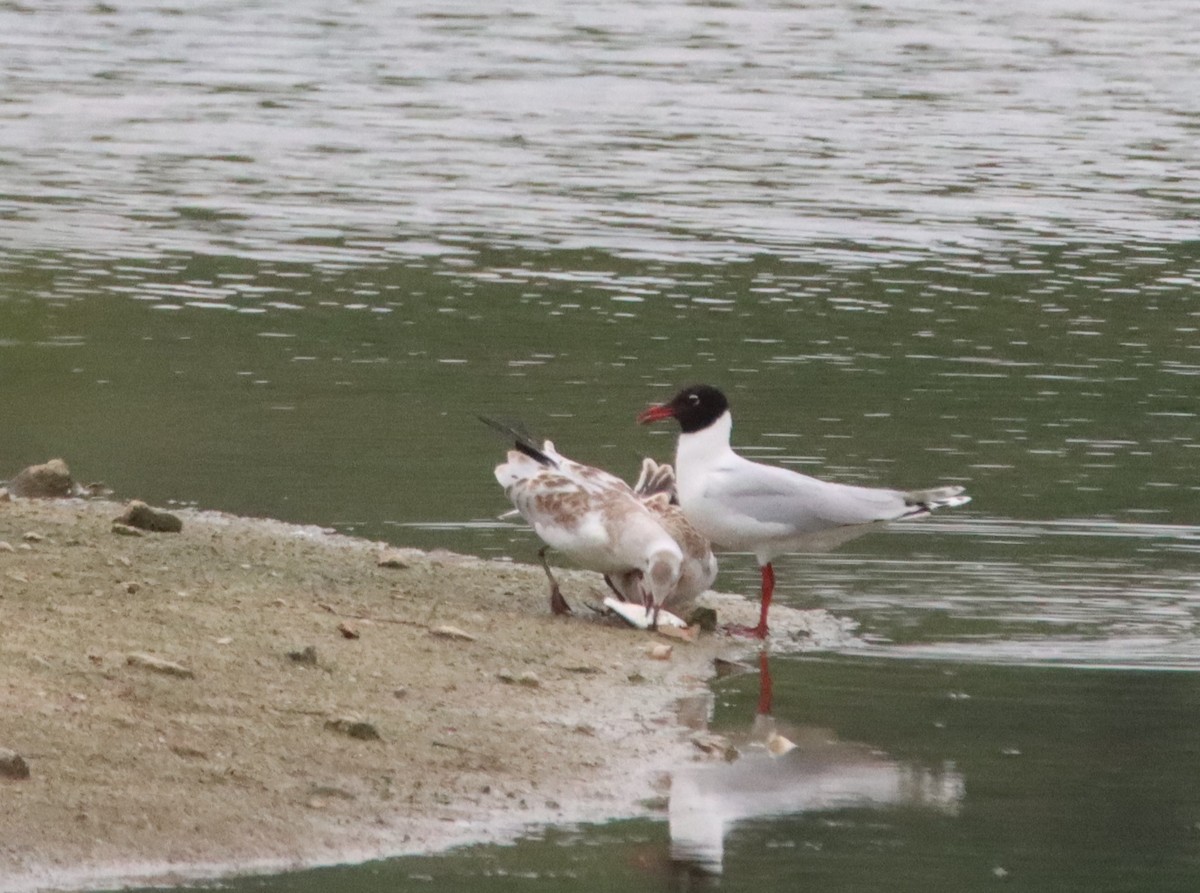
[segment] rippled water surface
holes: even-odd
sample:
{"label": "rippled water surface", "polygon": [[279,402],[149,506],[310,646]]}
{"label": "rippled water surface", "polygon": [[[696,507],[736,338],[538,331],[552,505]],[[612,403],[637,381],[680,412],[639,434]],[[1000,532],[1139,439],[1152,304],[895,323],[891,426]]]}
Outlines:
{"label": "rippled water surface", "polygon": [[[734,402],[735,444],[749,456],[847,482],[912,486],[961,482],[975,498],[968,508],[857,541],[832,554],[779,561],[780,600],[825,609],[857,623],[857,644],[837,658],[775,662],[776,718],[879,750],[905,772],[962,780],[954,809],[791,810],[792,818],[731,820],[721,887],[786,888],[797,877],[829,889],[894,889],[895,867],[879,854],[907,852],[913,887],[975,889],[1010,877],[1036,889],[1196,888],[1195,740],[1200,596],[1198,497],[1200,58],[1186,25],[1197,17],[1190,2],[631,3],[458,3],[60,2],[0,4],[0,476],[60,454],[82,480],[104,479],[119,494],[326,525],[378,539],[530,561],[537,543],[523,527],[496,518],[507,507],[490,474],[504,447],[475,418],[476,412],[520,418],[572,456],[632,476],[641,455],[671,456],[672,432],[635,426],[638,410],[690,380],[721,384]],[[667,823],[651,821],[525,842],[515,849],[351,873],[345,883],[462,874],[464,884],[577,869],[579,883],[603,884],[605,872],[573,863],[628,864],[627,886],[666,883]],[[1080,841],[1062,843],[1060,863],[1020,859],[1042,830],[1079,819]],[[1162,845],[1100,831],[1094,783],[1130,808],[1111,814]],[[719,586],[755,593],[758,573],[750,556],[725,556]],[[713,721],[733,729],[754,700],[737,682]]]}

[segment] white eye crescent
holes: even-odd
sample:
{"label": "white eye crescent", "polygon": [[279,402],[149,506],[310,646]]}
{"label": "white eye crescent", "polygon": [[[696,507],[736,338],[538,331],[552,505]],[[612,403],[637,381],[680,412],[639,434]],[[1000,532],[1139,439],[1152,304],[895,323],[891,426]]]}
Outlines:
{"label": "white eye crescent", "polygon": [[700,404],[700,398],[698,394],[693,393],[689,395],[688,400],[691,405],[696,406]]}

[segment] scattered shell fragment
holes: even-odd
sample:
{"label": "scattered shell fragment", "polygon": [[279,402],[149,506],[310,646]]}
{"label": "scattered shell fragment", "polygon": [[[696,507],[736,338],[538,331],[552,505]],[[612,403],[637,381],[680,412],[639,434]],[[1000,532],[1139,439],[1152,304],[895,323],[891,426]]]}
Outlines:
{"label": "scattered shell fragment", "polygon": [[454,640],[469,641],[477,641],[477,637],[463,630],[453,626],[447,625],[430,628],[430,633],[435,636]]}
{"label": "scattered shell fragment", "polygon": [[776,732],[770,735],[766,742],[766,746],[769,752],[775,756],[781,756],[796,748],[796,744],[786,737]]}
{"label": "scattered shell fragment", "polygon": [[710,733],[703,733],[692,737],[692,743],[697,749],[708,755],[730,761],[737,759],[738,755],[737,749],[723,736]]}
{"label": "scattered shell fragment", "polygon": [[670,660],[674,646],[662,643],[657,643],[648,648],[648,654],[652,659],[659,660]]}
{"label": "scattered shell fragment", "polygon": [[660,625],[656,631],[661,635],[668,637],[678,639],[687,642],[694,642],[699,634],[701,628],[698,626],[691,626],[684,628]]}
{"label": "scattered shell fragment", "polygon": [[195,674],[192,670],[178,663],[143,653],[132,653],[127,656],[126,661],[128,665],[142,668],[156,672],[181,678],[194,678]]}

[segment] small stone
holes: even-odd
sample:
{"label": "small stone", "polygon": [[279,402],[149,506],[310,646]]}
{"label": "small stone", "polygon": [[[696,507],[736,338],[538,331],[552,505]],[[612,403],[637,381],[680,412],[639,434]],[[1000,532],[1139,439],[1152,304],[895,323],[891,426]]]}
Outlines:
{"label": "small stone", "polygon": [[30,778],[30,769],[24,758],[18,753],[9,749],[0,747],[0,778],[4,778],[16,780],[22,780]]}
{"label": "small stone", "polygon": [[45,536],[35,531],[29,531],[24,534],[22,538],[24,542],[34,544],[40,543],[45,540]]}
{"label": "small stone", "polygon": [[7,488],[12,496],[27,498],[65,498],[73,495],[75,487],[66,463],[61,459],[53,459],[41,465],[30,466],[24,469],[8,482]]}
{"label": "small stone", "polygon": [[407,569],[409,565],[397,552],[382,552],[377,559],[377,566],[392,569]]}
{"label": "small stone", "polygon": [[693,609],[686,619],[688,627],[697,626],[703,631],[708,632],[714,632],[717,627],[717,618],[716,611],[712,608],[700,606]]}
{"label": "small stone", "polygon": [[0,552],[16,552],[15,548],[7,541],[0,541]]}
{"label": "small stone", "polygon": [[185,759],[207,759],[208,755],[206,751],[186,744],[177,743],[169,745],[169,749],[178,756]]}
{"label": "small stone", "polygon": [[117,522],[113,522],[111,529],[114,534],[132,537],[140,537],[145,536],[143,532],[135,528],[125,524]]}
{"label": "small stone", "polygon": [[648,650],[649,657],[656,660],[670,660],[673,649],[671,645],[659,643],[651,646]]}
{"label": "small stone", "polygon": [[168,512],[154,509],[139,500],[133,500],[128,503],[125,511],[118,518],[114,519],[114,524],[123,524],[132,527],[152,532],[166,532],[177,533],[182,530],[182,522],[179,517]]}
{"label": "small stone", "polygon": [[125,591],[129,594],[135,594],[141,589],[141,584],[135,581],[131,581],[124,584]]}
{"label": "small stone", "polygon": [[542,683],[539,677],[533,671],[526,671],[518,676],[516,680],[517,684],[527,687],[534,688],[540,687]]}
{"label": "small stone", "polygon": [[353,640],[360,638],[360,634],[357,628],[347,622],[343,622],[338,625],[337,630],[344,638]]}
{"label": "small stone", "polygon": [[334,731],[359,740],[382,740],[381,736],[375,726],[369,722],[344,718],[326,720],[324,727],[328,730]]}
{"label": "small stone", "polygon": [[316,666],[318,662],[317,649],[313,645],[309,645],[299,650],[291,651],[287,653],[288,658],[294,662],[302,665],[311,666]]}
{"label": "small stone", "polygon": [[178,663],[143,653],[133,653],[126,656],[127,664],[156,672],[181,678],[194,678],[195,674],[192,670]]}

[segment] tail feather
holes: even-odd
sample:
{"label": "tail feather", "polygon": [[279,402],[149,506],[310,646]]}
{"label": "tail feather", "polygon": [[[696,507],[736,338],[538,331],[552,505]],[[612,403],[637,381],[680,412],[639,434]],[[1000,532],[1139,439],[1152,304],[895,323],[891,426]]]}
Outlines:
{"label": "tail feather", "polygon": [[482,415],[478,415],[479,420],[512,440],[515,449],[546,467],[558,467],[558,463],[541,448],[533,436],[519,423],[507,423]]}
{"label": "tail feather", "polygon": [[641,473],[633,489],[637,495],[643,498],[665,493],[671,501],[675,501],[675,476],[672,466],[668,464],[659,464],[654,460],[648,457],[643,459]]}
{"label": "tail feather", "polygon": [[968,504],[972,498],[964,493],[965,487],[953,485],[905,493],[905,503],[911,510],[910,514],[924,514],[940,508],[950,508]]}

